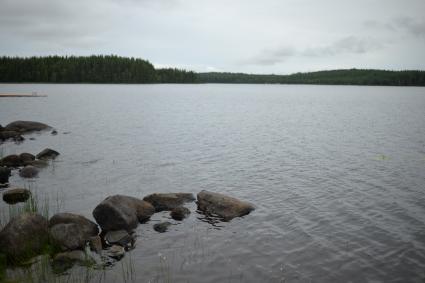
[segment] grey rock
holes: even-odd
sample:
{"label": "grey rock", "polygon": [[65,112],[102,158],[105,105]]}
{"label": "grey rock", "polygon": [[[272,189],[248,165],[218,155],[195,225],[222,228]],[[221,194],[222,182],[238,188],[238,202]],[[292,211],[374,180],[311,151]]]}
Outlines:
{"label": "grey rock", "polygon": [[125,251],[124,247],[118,245],[114,245],[108,249],[106,253],[106,255],[112,258],[119,260],[125,255]]}
{"label": "grey rock", "polygon": [[98,235],[99,231],[98,227],[95,223],[80,215],[69,213],[58,213],[52,217],[49,221],[50,234],[52,241],[65,250],[83,249],[88,241],[89,242],[92,237]]}
{"label": "grey rock", "polygon": [[38,176],[39,170],[38,168],[31,165],[27,165],[19,171],[19,175],[24,178],[33,178]]}
{"label": "grey rock", "polygon": [[91,250],[95,252],[99,253],[101,252],[103,247],[102,242],[102,241],[99,235],[95,236],[94,236],[89,239],[89,245]]}
{"label": "grey rock", "polygon": [[22,133],[45,130],[50,129],[50,126],[47,125],[39,122],[29,121],[16,121],[6,125],[5,130],[8,131],[14,131]]}
{"label": "grey rock", "polygon": [[31,165],[29,164],[35,160],[35,156],[33,154],[27,153],[21,153],[19,156],[20,159],[23,165]]}
{"label": "grey rock", "polygon": [[176,207],[178,208],[174,208],[170,213],[170,216],[175,220],[181,221],[182,220],[188,216],[191,213],[189,209],[185,207]]}
{"label": "grey rock", "polygon": [[0,165],[0,184],[7,184],[9,182],[9,178],[11,174],[11,169],[6,167],[1,167]]}
{"label": "grey rock", "polygon": [[70,213],[58,213],[56,214],[50,218],[49,223],[49,227],[52,227],[58,224],[66,224],[73,223],[78,225],[81,230],[87,235],[87,238],[98,235],[99,233],[99,229],[97,225],[97,224],[81,215]]}
{"label": "grey rock", "polygon": [[13,140],[17,141],[21,141],[24,140],[24,139],[19,132],[13,131],[4,131],[0,132],[0,141]]}
{"label": "grey rock", "polygon": [[16,189],[11,189],[3,193],[3,199],[6,203],[11,204],[15,204],[19,202],[24,202],[29,199],[30,195],[31,197],[31,193],[28,189],[20,188],[14,188]]}
{"label": "grey rock", "polygon": [[77,263],[84,266],[89,266],[95,263],[94,259],[92,258],[84,252],[80,250],[73,250],[75,251],[71,251],[59,253],[54,256],[52,263],[52,267],[54,272],[57,273],[61,273],[67,270],[73,266]]}
{"label": "grey rock", "polygon": [[85,246],[88,240],[85,234],[79,229],[78,225],[74,223],[70,223],[66,224],[61,223],[53,226],[49,230],[50,237],[51,241],[55,244],[62,250],[69,250],[84,249]]}
{"label": "grey rock", "polygon": [[243,216],[248,214],[255,209],[253,205],[247,202],[241,201],[235,198],[227,196],[223,194],[216,193],[203,190],[197,196],[197,201],[198,209],[208,215],[217,216],[221,218],[225,221],[229,221],[233,218]]}
{"label": "grey rock", "polygon": [[153,226],[154,230],[160,233],[163,233],[167,231],[169,226],[172,225],[170,222],[160,222],[162,223],[158,223],[154,225]]}
{"label": "grey rock", "polygon": [[117,231],[111,231],[107,232],[105,236],[105,240],[110,244],[117,244],[125,247],[126,246],[134,241],[133,237],[126,231],[124,230],[119,230]]}
{"label": "grey rock", "polygon": [[155,208],[156,212],[167,210],[171,210],[182,205],[187,202],[191,202],[195,200],[195,197],[190,193],[154,193],[156,194],[152,194],[145,197],[144,200],[152,204]]}
{"label": "grey rock", "polygon": [[40,169],[43,168],[47,167],[49,165],[48,161],[44,160],[32,160],[34,161],[29,161],[24,165],[30,165]]}
{"label": "grey rock", "polygon": [[18,155],[12,154],[14,155],[9,155],[1,159],[0,164],[0,165],[8,167],[18,167],[23,166],[23,165],[22,161]]}
{"label": "grey rock", "polygon": [[52,149],[48,148],[45,149],[36,155],[36,158],[39,159],[44,160],[55,159],[60,153]]}
{"label": "grey rock", "polygon": [[0,233],[0,252],[5,254],[11,262],[20,262],[40,253],[48,241],[48,222],[45,218],[38,214],[30,213],[24,213],[12,219],[4,228]]}
{"label": "grey rock", "polygon": [[137,227],[138,223],[148,220],[155,211],[152,205],[149,203],[140,199],[128,196],[120,195],[115,195],[107,198],[98,205],[93,211],[93,215],[99,225],[103,231],[123,230],[130,231]]}

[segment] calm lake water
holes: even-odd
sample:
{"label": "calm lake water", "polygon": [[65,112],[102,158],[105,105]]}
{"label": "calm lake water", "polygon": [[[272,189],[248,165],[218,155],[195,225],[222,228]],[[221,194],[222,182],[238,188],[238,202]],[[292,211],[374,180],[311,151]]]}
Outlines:
{"label": "calm lake water", "polygon": [[[47,98],[0,98],[0,124],[4,125],[15,120],[34,120],[50,124],[58,130],[58,135],[34,134],[22,144],[7,143],[0,145],[2,155],[26,152],[37,153],[48,146],[62,153],[53,165],[41,171],[38,179],[24,181],[15,173],[10,182],[17,186],[30,186],[40,197],[48,197],[52,209],[59,203],[61,211],[80,213],[91,219],[94,207],[108,195],[123,194],[139,197],[155,192],[191,192],[195,194],[203,189],[227,194],[254,203],[258,209],[247,216],[214,226],[201,220],[194,203],[187,206],[193,211],[189,218],[172,226],[167,233],[159,234],[151,226],[161,220],[169,220],[167,212],[156,214],[151,221],[138,227],[136,248],[125,256],[132,258],[137,282],[425,282],[425,88],[332,86],[241,85],[29,85],[0,85],[0,93],[32,93],[48,94]],[[106,272],[119,272],[119,263]],[[7,210],[6,204],[1,202],[0,209]]]}

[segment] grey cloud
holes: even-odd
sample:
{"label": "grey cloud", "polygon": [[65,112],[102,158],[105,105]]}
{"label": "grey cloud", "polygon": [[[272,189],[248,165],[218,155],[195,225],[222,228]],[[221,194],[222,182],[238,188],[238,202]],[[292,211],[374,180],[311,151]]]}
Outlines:
{"label": "grey cloud", "polygon": [[400,17],[394,18],[390,21],[386,22],[382,22],[374,20],[370,20],[363,22],[363,26],[367,28],[372,29],[386,30],[392,32],[406,32],[414,36],[420,37],[425,36],[425,19],[417,19],[410,17],[404,16],[406,17]]}
{"label": "grey cloud", "polygon": [[414,19],[410,17],[400,17],[402,18],[397,18],[394,23],[394,25],[398,28],[406,31],[416,36],[425,36],[425,20],[421,20],[421,21]]}
{"label": "grey cloud", "polygon": [[259,55],[244,62],[248,64],[265,65],[272,65],[284,62],[285,61],[292,57],[313,57],[336,56],[342,54],[362,54],[380,49],[384,47],[384,44],[373,39],[369,38],[360,38],[353,36],[345,37],[338,40],[329,45],[312,47],[298,50],[290,47],[284,47],[279,49],[264,51]]}

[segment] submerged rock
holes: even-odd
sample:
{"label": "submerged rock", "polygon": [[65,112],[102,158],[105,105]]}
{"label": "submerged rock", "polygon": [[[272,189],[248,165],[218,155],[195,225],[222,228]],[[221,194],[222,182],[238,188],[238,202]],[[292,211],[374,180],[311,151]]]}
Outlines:
{"label": "submerged rock", "polygon": [[39,168],[44,168],[48,166],[49,165],[48,161],[44,160],[32,160],[34,161],[30,161],[25,165],[29,165]]}
{"label": "submerged rock", "polygon": [[119,260],[125,255],[125,251],[124,247],[118,245],[114,245],[108,249],[106,253],[106,255],[114,259]]}
{"label": "submerged rock", "polygon": [[46,130],[51,128],[51,127],[45,124],[39,122],[29,121],[16,121],[11,123],[10,123],[5,127],[5,131],[14,131],[22,133],[37,131]]}
{"label": "submerged rock", "polygon": [[55,130],[53,130],[52,132],[51,130],[51,135],[56,135],[59,133]]}
{"label": "submerged rock", "polygon": [[191,213],[189,209],[185,207],[176,207],[178,208],[174,208],[170,213],[170,216],[175,220],[181,221],[182,220],[188,216]]}
{"label": "submerged rock", "polygon": [[148,220],[155,211],[154,207],[149,203],[140,199],[128,196],[120,195],[115,195],[107,198],[100,203],[93,211],[93,215],[99,225],[103,231],[123,230],[130,231],[137,227],[138,223]]}
{"label": "submerged rock", "polygon": [[24,139],[19,132],[13,131],[1,131],[0,134],[0,141],[12,140],[17,141],[23,141]]}
{"label": "submerged rock", "polygon": [[133,243],[134,239],[127,231],[123,230],[120,230],[116,231],[111,231],[107,232],[105,236],[105,240],[110,244],[117,244],[125,247],[126,246],[129,244]]}
{"label": "submerged rock", "polygon": [[31,197],[31,193],[28,189],[20,188],[16,188],[7,191],[3,193],[3,199],[6,203],[11,204],[15,204],[19,202],[24,202],[29,199],[30,195]]}
{"label": "submerged rock", "polygon": [[154,193],[156,194],[152,194],[145,197],[144,200],[152,204],[155,208],[156,212],[167,210],[171,210],[184,204],[184,203],[194,201],[195,199],[194,195],[190,193]]}
{"label": "submerged rock", "polygon": [[31,165],[27,165],[19,171],[19,175],[24,178],[33,178],[38,176],[39,170],[39,169]]}
{"label": "submerged rock", "polygon": [[61,273],[67,270],[73,266],[77,263],[84,266],[89,266],[95,263],[94,259],[92,258],[83,251],[79,250],[75,250],[73,251],[65,252],[56,254],[53,259],[52,264],[53,271],[56,273]]}
{"label": "submerged rock", "polygon": [[38,214],[30,213],[24,213],[12,219],[4,228],[0,233],[0,252],[5,254],[11,262],[20,262],[40,253],[45,245],[48,243],[48,222],[45,218]]}
{"label": "submerged rock", "polygon": [[227,196],[223,194],[215,193],[203,190],[197,196],[197,201],[198,209],[208,215],[218,216],[224,220],[229,222],[232,218],[243,216],[248,214],[255,209],[253,205],[247,202],[241,201],[235,198]]}
{"label": "submerged rock", "polygon": [[170,222],[160,222],[162,223],[158,223],[154,225],[153,226],[154,230],[160,233],[163,233],[167,231],[169,226],[172,225]]}
{"label": "submerged rock", "polygon": [[52,149],[48,148],[45,149],[36,155],[36,158],[42,160],[44,160],[55,159],[59,154],[60,156],[59,152],[56,151]]}
{"label": "submerged rock", "polygon": [[62,250],[66,250],[83,249],[88,241],[89,242],[91,238],[98,235],[99,231],[98,227],[95,223],[80,215],[69,213],[58,213],[49,220],[50,236],[53,242],[57,244]]}
{"label": "submerged rock", "polygon": [[11,169],[6,167],[1,167],[0,165],[0,184],[7,184],[9,182],[9,178],[11,174]]}
{"label": "submerged rock", "polygon": [[21,159],[18,155],[12,154],[14,155],[9,155],[1,159],[0,164],[0,165],[8,167],[18,167],[23,166],[23,163]]}

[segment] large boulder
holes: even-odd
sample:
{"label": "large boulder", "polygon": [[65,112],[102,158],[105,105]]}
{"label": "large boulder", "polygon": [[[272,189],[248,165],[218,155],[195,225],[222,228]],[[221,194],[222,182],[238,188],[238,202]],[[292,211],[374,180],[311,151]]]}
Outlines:
{"label": "large boulder", "polygon": [[5,126],[4,130],[7,131],[13,131],[23,133],[45,130],[50,129],[51,127],[45,124],[39,122],[29,121],[15,121]]}
{"label": "large boulder", "polygon": [[27,165],[19,171],[19,175],[24,178],[33,178],[38,176],[39,170],[38,168],[31,165]]}
{"label": "large boulder", "polygon": [[58,213],[56,214],[50,218],[49,223],[49,227],[52,227],[58,224],[68,224],[73,223],[78,225],[84,232],[86,234],[90,237],[95,236],[99,234],[99,229],[96,223],[93,222],[81,215],[70,213]]}
{"label": "large boulder", "polygon": [[45,218],[38,214],[30,213],[24,213],[12,219],[4,228],[0,233],[0,252],[5,254],[10,262],[20,262],[29,258],[42,252],[42,250],[48,242],[48,222]]}
{"label": "large boulder", "polygon": [[30,195],[31,197],[31,193],[28,189],[20,188],[14,188],[16,189],[11,189],[3,193],[3,199],[6,203],[11,204],[15,204],[19,202],[24,202],[29,199]]}
{"label": "large boulder", "polygon": [[197,196],[197,201],[198,209],[208,215],[217,216],[221,218],[225,221],[229,221],[233,218],[243,216],[248,214],[256,208],[251,204],[223,194],[216,193],[203,190]]}
{"label": "large boulder", "polygon": [[49,232],[51,240],[54,243],[58,246],[63,250],[67,250],[84,249],[86,243],[90,241],[91,238],[99,234],[98,226],[93,222],[80,215],[69,213],[58,213],[52,217],[49,221]]}
{"label": "large boulder", "polygon": [[36,158],[42,160],[44,160],[55,159],[59,154],[60,153],[52,149],[48,148],[45,149],[36,155]]}
{"label": "large boulder", "polygon": [[6,167],[1,167],[0,165],[0,184],[5,184],[9,182],[9,178],[11,174],[11,169]]}
{"label": "large boulder", "polygon": [[12,154],[14,155],[9,155],[5,157],[2,158],[0,162],[0,165],[8,167],[18,167],[23,166],[23,163],[21,159],[18,155]]}
{"label": "large boulder", "polygon": [[138,223],[148,220],[155,211],[154,207],[149,203],[140,199],[128,196],[120,195],[115,195],[107,198],[100,203],[93,211],[93,215],[97,222],[99,224],[103,231],[122,230],[130,231],[137,227]]}
{"label": "large boulder", "polygon": [[144,200],[150,203],[155,207],[155,211],[157,212],[167,210],[171,210],[177,207],[182,206],[183,203],[194,201],[195,199],[194,195],[190,193],[154,193],[156,194],[152,194],[145,197]]}

